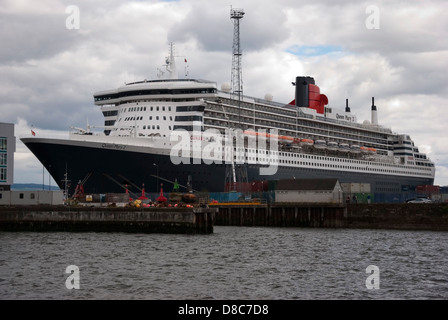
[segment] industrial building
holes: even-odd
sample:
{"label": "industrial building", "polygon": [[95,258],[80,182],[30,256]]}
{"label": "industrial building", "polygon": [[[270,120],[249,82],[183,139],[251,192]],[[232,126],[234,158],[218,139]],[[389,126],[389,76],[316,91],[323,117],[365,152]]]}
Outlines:
{"label": "industrial building", "polygon": [[15,190],[1,191],[0,189],[0,205],[10,206],[13,205],[60,205],[64,204],[64,195],[62,190],[55,191],[45,190]]}
{"label": "industrial building", "polygon": [[14,154],[16,147],[16,140],[14,134],[14,124],[10,123],[0,123],[0,190],[10,190],[13,183],[14,163]]}
{"label": "industrial building", "polygon": [[287,179],[285,180],[279,180],[275,192],[275,202],[282,202],[311,203],[343,203],[343,191],[338,179]]}
{"label": "industrial building", "polygon": [[14,135],[14,123],[0,123],[0,205],[36,205],[40,204],[55,205],[63,204],[64,196],[62,191],[30,190],[12,190],[11,186],[13,185],[14,179],[14,154],[16,150],[16,138]]}

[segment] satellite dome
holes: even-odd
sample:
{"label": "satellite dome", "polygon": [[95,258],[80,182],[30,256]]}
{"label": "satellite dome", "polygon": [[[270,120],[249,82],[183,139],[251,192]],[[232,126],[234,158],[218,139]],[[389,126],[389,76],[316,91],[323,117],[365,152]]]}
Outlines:
{"label": "satellite dome", "polygon": [[229,83],[226,82],[221,85],[221,90],[225,92],[229,92],[231,91],[231,87]]}
{"label": "satellite dome", "polygon": [[270,101],[274,100],[273,99],[273,98],[272,94],[267,93],[265,96],[265,100]]}
{"label": "satellite dome", "polygon": [[363,123],[365,125],[370,125],[371,124],[369,120],[364,120]]}

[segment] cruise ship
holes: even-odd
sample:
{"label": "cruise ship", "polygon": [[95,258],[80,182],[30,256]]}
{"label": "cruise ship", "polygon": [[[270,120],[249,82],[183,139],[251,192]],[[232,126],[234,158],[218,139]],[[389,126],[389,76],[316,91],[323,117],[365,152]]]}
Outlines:
{"label": "cruise ship", "polygon": [[291,88],[291,97],[296,97],[293,101],[284,103],[274,101],[271,95],[259,98],[235,94],[226,82],[219,87],[216,82],[178,77],[175,58],[172,47],[165,63],[165,77],[129,83],[114,89],[94,93],[94,103],[104,114],[104,126],[96,133],[91,126],[84,129],[72,127],[68,139],[32,136],[20,138],[47,169],[60,188],[73,194],[76,184],[81,183],[86,193],[112,193],[128,191],[140,192],[144,185],[147,192],[157,192],[161,186],[169,192],[176,183],[181,189],[214,192],[233,191],[235,187],[243,188],[255,183],[295,178],[337,178],[341,182],[370,184],[372,193],[394,193],[412,189],[419,185],[433,185],[435,173],[434,163],[416,146],[408,134],[398,134],[378,123],[378,111],[372,98],[371,121],[358,122],[346,100],[346,107],[340,110],[330,107],[328,99],[320,90],[315,79],[309,76],[297,76],[294,83],[284,83]]}

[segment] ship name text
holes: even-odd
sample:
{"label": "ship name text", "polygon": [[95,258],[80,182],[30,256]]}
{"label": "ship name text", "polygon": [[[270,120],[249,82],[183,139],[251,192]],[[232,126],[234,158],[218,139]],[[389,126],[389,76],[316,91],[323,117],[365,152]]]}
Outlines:
{"label": "ship name text", "polygon": [[102,148],[107,149],[124,150],[126,149],[126,146],[124,145],[115,144],[103,143],[102,146]]}
{"label": "ship name text", "polygon": [[337,113],[336,115],[336,119],[340,120],[344,120],[352,122],[356,121],[354,119],[354,117],[346,115],[341,115]]}

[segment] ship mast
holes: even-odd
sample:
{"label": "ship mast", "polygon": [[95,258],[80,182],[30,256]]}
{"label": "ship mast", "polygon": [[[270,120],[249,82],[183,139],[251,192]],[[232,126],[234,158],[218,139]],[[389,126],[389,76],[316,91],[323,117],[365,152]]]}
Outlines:
{"label": "ship mast", "polygon": [[169,57],[166,58],[166,70],[168,71],[170,80],[171,79],[178,79],[178,76],[175,62],[174,51],[174,43],[172,42],[170,42],[170,53]]}

